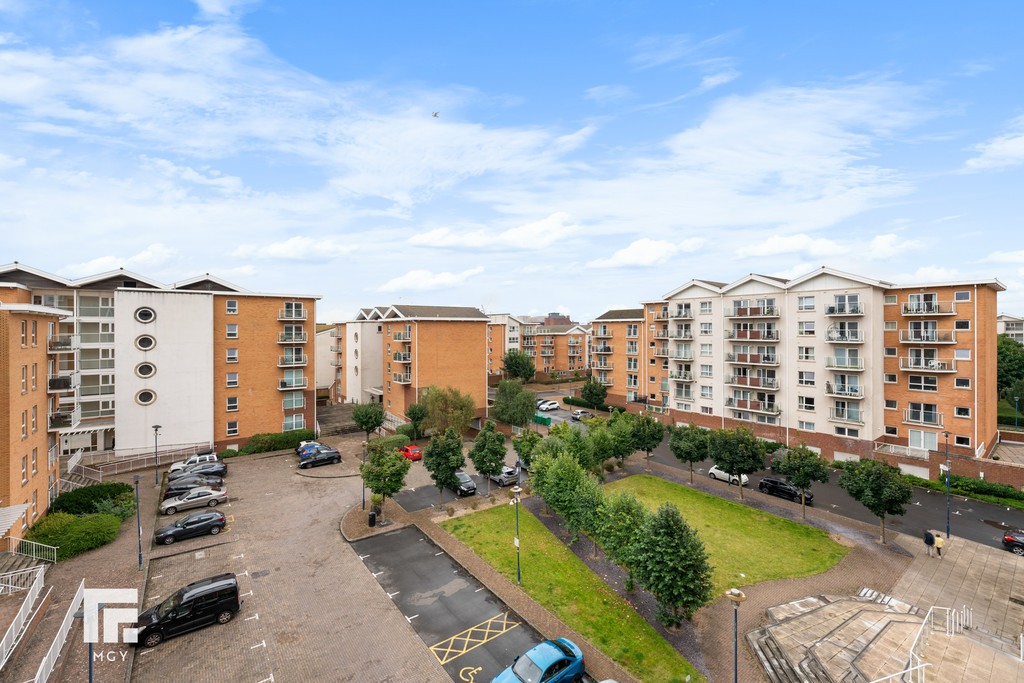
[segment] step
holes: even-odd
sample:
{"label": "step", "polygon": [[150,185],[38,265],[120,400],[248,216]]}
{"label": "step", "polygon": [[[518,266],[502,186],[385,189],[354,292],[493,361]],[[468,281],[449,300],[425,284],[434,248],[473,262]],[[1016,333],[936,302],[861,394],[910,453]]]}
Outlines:
{"label": "step", "polygon": [[805,683],[804,679],[785,657],[767,629],[761,629],[765,632],[757,640],[759,649],[770,663],[772,672],[775,678],[781,683]]}
{"label": "step", "polygon": [[809,654],[832,678],[839,680],[850,670],[853,661],[875,642],[877,636],[892,622],[907,622],[920,627],[921,620],[898,612],[861,610],[812,646],[809,650]]}
{"label": "step", "polygon": [[830,602],[820,596],[810,596],[767,608],[766,612],[770,619],[774,623],[779,623],[786,620],[822,606]]}
{"label": "step", "polygon": [[12,572],[33,567],[43,563],[42,561],[32,557],[8,552],[0,553],[0,574]]}
{"label": "step", "polygon": [[850,680],[861,681],[872,681],[882,677],[894,674],[907,668],[911,649],[923,622],[919,620],[913,621],[909,620],[899,621],[893,620],[877,633],[870,643],[851,661],[850,668],[856,677]]}

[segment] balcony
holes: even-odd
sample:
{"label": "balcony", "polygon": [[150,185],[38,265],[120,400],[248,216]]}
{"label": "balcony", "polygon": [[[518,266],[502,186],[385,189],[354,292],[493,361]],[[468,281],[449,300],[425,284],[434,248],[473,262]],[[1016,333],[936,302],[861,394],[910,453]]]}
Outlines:
{"label": "balcony", "polygon": [[862,371],[864,368],[864,359],[860,358],[848,358],[826,357],[825,362],[826,368],[857,371]]}
{"label": "balcony", "polygon": [[605,329],[603,330],[596,330],[592,333],[594,338],[610,338],[613,336],[611,330]]}
{"label": "balcony", "polygon": [[308,356],[304,355],[285,355],[283,356],[279,356],[277,366],[280,367],[299,367],[307,365],[308,361]]}
{"label": "balcony", "polygon": [[842,343],[846,344],[853,343],[862,343],[866,340],[864,333],[858,330],[840,330],[833,328],[829,328],[826,332],[825,341],[831,343]]}
{"label": "balcony", "polygon": [[604,386],[609,387],[614,385],[613,379],[608,377],[602,377],[598,376],[597,381]]}
{"label": "balcony", "polygon": [[956,344],[956,331],[921,330],[903,329],[900,332],[900,343]]}
{"label": "balcony", "polygon": [[689,306],[684,308],[678,308],[671,312],[669,316],[672,319],[692,319],[693,317],[692,310]]}
{"label": "balcony", "polygon": [[904,409],[903,414],[903,424],[925,426],[943,428],[943,414],[938,412],[912,409]]}
{"label": "balcony", "polygon": [[676,391],[672,398],[679,400],[692,400],[695,398],[695,394],[689,390],[689,387],[685,387],[686,391]]}
{"label": "balcony", "polygon": [[401,331],[393,333],[392,337],[393,341],[399,341],[406,342],[411,341],[411,331]]}
{"label": "balcony", "polygon": [[730,363],[737,364],[763,365],[776,366],[780,363],[777,355],[771,354],[749,354],[739,353],[741,354],[728,353],[725,360]]}
{"label": "balcony", "polygon": [[343,366],[343,360],[341,359],[331,359],[329,363],[331,366],[335,367],[339,367],[339,368]]}
{"label": "balcony", "polygon": [[606,370],[611,370],[615,367],[613,362],[604,362],[599,364],[591,366],[594,371]]}
{"label": "balcony", "polygon": [[[78,362],[78,368],[83,371],[96,371],[109,370],[115,368],[115,362],[113,358],[81,358]],[[62,366],[61,370],[68,369]]]}
{"label": "balcony", "polygon": [[522,346],[525,347],[532,347],[536,346],[536,341],[533,339],[524,339],[522,342]]}
{"label": "balcony", "polygon": [[779,382],[777,378],[762,377],[756,376],[732,375],[725,378],[725,384],[729,385],[777,390],[779,389]]}
{"label": "balcony", "polygon": [[77,427],[81,419],[81,408],[77,407],[72,410],[68,410],[62,409],[49,415],[48,424],[48,430],[55,431],[64,428],[72,428]]}
{"label": "balcony", "polygon": [[900,357],[900,371],[923,371],[937,373],[956,373],[956,359],[937,359],[910,357]]}
{"label": "balcony", "polygon": [[411,373],[393,373],[392,381],[399,384],[411,384]]}
{"label": "balcony", "polygon": [[860,400],[864,398],[863,390],[859,385],[841,384],[834,384],[826,380],[825,385],[825,395],[832,397]]}
{"label": "balcony", "polygon": [[725,331],[725,339],[770,340],[776,341],[780,339],[780,333],[776,330],[741,330],[736,329]]}
{"label": "balcony", "polygon": [[302,390],[308,387],[308,377],[302,377],[289,380],[290,379],[283,379],[279,380],[279,390],[283,391],[298,390]]}
{"label": "balcony", "polygon": [[825,307],[825,316],[859,316],[864,315],[864,308],[862,304],[858,303],[845,303],[841,304],[829,305]]}
{"label": "balcony", "polygon": [[332,338],[344,338],[344,330],[339,330],[336,328],[330,331],[329,336]]}
{"label": "balcony", "polygon": [[304,398],[294,399],[289,399],[287,398],[282,401],[282,409],[285,410],[301,409],[305,407],[305,402]]}
{"label": "balcony", "polygon": [[58,393],[72,391],[80,385],[80,375],[76,372],[62,372],[57,375],[50,375],[47,379],[47,391]]}
{"label": "balcony", "polygon": [[907,302],[902,305],[902,311],[903,315],[956,315],[956,302]]}
{"label": "balcony", "polygon": [[670,314],[667,308],[659,311],[654,314],[654,321],[666,321],[670,319]]}
{"label": "balcony", "polygon": [[306,343],[308,339],[308,333],[302,332],[297,333],[295,332],[279,332],[277,343],[283,344],[292,343]]}
{"label": "balcony", "polygon": [[930,452],[926,449],[880,442],[875,441],[873,450],[874,452],[928,460]]}
{"label": "balcony", "polygon": [[679,360],[691,361],[695,358],[692,350],[678,350],[671,352],[670,356],[672,359]]}
{"label": "balcony", "polygon": [[80,397],[113,396],[115,392],[115,388],[114,385],[108,384],[104,384],[100,385],[91,385],[79,386],[79,393]]}
{"label": "balcony", "polygon": [[307,320],[307,311],[304,309],[289,309],[279,309],[278,316],[278,321],[303,321]]}
{"label": "balcony", "polygon": [[595,346],[592,353],[599,354],[609,354],[613,353],[613,347],[609,345],[603,346]]}
{"label": "balcony", "polygon": [[668,357],[670,353],[668,346],[660,346],[652,349],[652,352],[655,357]]}
{"label": "balcony", "polygon": [[748,399],[738,399],[728,396],[725,400],[726,407],[773,415],[777,415],[781,413],[781,409],[774,402],[770,402]]}
{"label": "balcony", "polygon": [[749,307],[737,307],[725,310],[725,317],[732,318],[776,318],[780,316],[781,312],[778,306],[751,306]]}
{"label": "balcony", "polygon": [[669,372],[669,379],[675,381],[694,382],[694,377],[693,373],[688,371],[682,372]]}
{"label": "balcony", "polygon": [[829,420],[831,421],[854,424],[863,425],[864,423],[859,409],[841,408],[833,407],[829,409]]}
{"label": "balcony", "polygon": [[392,361],[400,363],[411,363],[411,352],[394,352],[392,356]]}
{"label": "balcony", "polygon": [[79,335],[57,335],[49,337],[47,347],[48,353],[71,353],[80,348],[81,341]]}
{"label": "balcony", "polygon": [[345,353],[344,346],[340,345],[331,345],[328,350],[332,353]]}

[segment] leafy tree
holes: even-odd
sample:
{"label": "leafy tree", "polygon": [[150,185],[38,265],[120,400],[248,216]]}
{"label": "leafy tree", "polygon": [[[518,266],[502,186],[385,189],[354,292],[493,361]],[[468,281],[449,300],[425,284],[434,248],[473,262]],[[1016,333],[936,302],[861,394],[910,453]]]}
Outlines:
{"label": "leafy tree", "polygon": [[1003,334],[997,336],[997,390],[1000,396],[1006,398],[1006,390],[1017,380],[1024,379],[1024,345]]}
{"label": "leafy tree", "polygon": [[703,461],[708,455],[708,445],[709,435],[707,431],[700,428],[691,422],[688,426],[675,428],[672,432],[669,441],[669,449],[680,462],[689,464],[690,484],[693,484],[693,463]]}
{"label": "leafy tree", "polygon": [[632,492],[627,491],[613,494],[605,497],[600,510],[596,534],[603,548],[611,559],[626,568],[627,572],[626,590],[633,591],[635,586],[634,566],[636,559],[636,553],[646,520],[651,514]]}
{"label": "leafy tree", "polygon": [[[1018,397],[1022,401],[1024,401],[1024,378],[1013,381],[1004,391],[1003,395],[1011,407],[1015,406],[1014,397]],[[1017,405],[1021,405],[1019,401]]]}
{"label": "leafy tree", "polygon": [[574,458],[567,453],[562,453],[553,458],[546,456],[538,459],[538,465],[550,458],[550,463],[541,467],[540,476],[534,475],[535,489],[542,498],[547,506],[564,517],[572,515],[571,507],[577,491],[586,477],[584,470]]}
{"label": "leafy tree", "polygon": [[487,495],[490,496],[490,476],[500,473],[506,458],[505,435],[495,430],[495,423],[488,419],[475,440],[469,455],[478,473],[487,478]]}
{"label": "leafy tree", "polygon": [[406,411],[406,415],[413,427],[414,431],[413,439],[421,439],[423,435],[422,425],[428,415],[426,407],[419,403],[414,403],[409,405]]}
{"label": "leafy tree", "polygon": [[523,430],[519,436],[512,436],[512,443],[516,450],[518,459],[529,469],[533,462],[533,458],[536,447],[541,443],[542,437],[536,432],[527,430]]}
{"label": "leafy tree", "polygon": [[583,385],[580,391],[580,395],[581,399],[587,402],[591,408],[595,408],[604,402],[607,396],[608,388],[595,379],[592,375]]}
{"label": "leafy tree", "polygon": [[657,620],[667,626],[678,626],[683,618],[690,619],[694,613],[712,600],[712,569],[704,546],[696,531],[689,526],[674,504],[665,503],[645,522],[635,551],[636,575],[643,587],[655,596],[659,605]]}
{"label": "leafy tree", "polygon": [[494,403],[490,413],[498,420],[504,423],[520,427],[527,425],[536,411],[536,392],[525,390],[522,381],[515,379],[501,381],[496,390]]}
{"label": "leafy tree", "polygon": [[439,508],[442,503],[444,487],[455,489],[459,483],[455,473],[466,465],[461,435],[453,428],[448,428],[442,436],[434,435],[423,453],[423,463],[439,491]]}
{"label": "leafy tree", "polygon": [[402,490],[405,486],[405,480],[412,463],[403,456],[396,450],[375,449],[370,451],[367,461],[360,466],[360,472],[365,483],[372,493],[379,495],[384,499],[391,497]]}
{"label": "leafy tree", "polygon": [[862,460],[857,463],[846,463],[837,484],[847,491],[853,499],[859,502],[880,519],[882,544],[886,544],[885,535],[885,515],[902,515],[906,513],[905,505],[909,503],[913,495],[913,488],[903,477],[898,468],[877,460]]}
{"label": "leafy tree", "polygon": [[367,442],[369,440],[371,433],[380,428],[384,423],[385,416],[382,404],[378,403],[363,403],[355,406],[352,414],[353,420],[358,427],[366,433]]}
{"label": "leafy tree", "polygon": [[755,438],[751,430],[740,427],[734,429],[724,429],[711,433],[711,458],[717,466],[728,474],[737,476],[740,481],[739,491],[741,500],[743,500],[742,476],[753,473],[764,468],[764,460],[765,456],[763,443]]}
{"label": "leafy tree", "polygon": [[559,377],[557,371],[552,371],[549,373],[549,377],[552,382],[558,381]]}
{"label": "leafy tree", "polygon": [[591,455],[594,472],[600,472],[605,462],[614,457],[615,453],[615,447],[614,440],[610,432],[606,420],[595,418],[587,421],[587,433],[591,446]]}
{"label": "leafy tree", "polygon": [[827,483],[829,479],[828,462],[823,458],[809,449],[806,444],[802,443],[800,445],[789,450],[775,466],[776,471],[786,476],[786,480],[801,491],[801,499],[802,517],[806,520],[806,492],[813,482]]}
{"label": "leafy tree", "polygon": [[653,416],[649,414],[645,413],[634,420],[632,427],[634,445],[636,449],[642,450],[646,452],[647,465],[649,468],[649,460],[652,450],[658,446],[664,438],[665,432],[665,425]]}
{"label": "leafy tree", "polygon": [[432,385],[425,390],[421,400],[428,414],[424,422],[426,427],[434,429],[438,434],[446,432],[450,427],[460,434],[466,431],[474,418],[476,407],[474,399],[470,396],[462,393],[455,388],[450,386],[443,389]]}
{"label": "leafy tree", "polygon": [[520,379],[526,382],[533,380],[536,373],[536,367],[532,358],[524,352],[516,349],[512,349],[504,353],[502,370],[512,379]]}
{"label": "leafy tree", "polygon": [[581,531],[591,534],[595,532],[604,495],[600,485],[594,477],[585,474],[578,487],[570,494],[568,506],[563,516],[566,528],[574,534],[570,544],[576,541]]}
{"label": "leafy tree", "polygon": [[614,456],[621,467],[624,462],[636,449],[634,442],[633,427],[634,415],[623,411],[614,411],[608,423],[609,432],[612,439]]}

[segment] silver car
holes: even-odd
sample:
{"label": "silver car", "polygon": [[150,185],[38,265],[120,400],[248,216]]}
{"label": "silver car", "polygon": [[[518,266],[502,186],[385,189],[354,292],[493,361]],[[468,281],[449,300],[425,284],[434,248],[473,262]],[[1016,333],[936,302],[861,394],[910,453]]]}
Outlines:
{"label": "silver car", "polygon": [[516,483],[518,476],[518,469],[506,465],[502,467],[501,472],[490,476],[490,479],[494,482],[503,487]]}
{"label": "silver car", "polygon": [[196,487],[180,496],[163,501],[160,505],[161,513],[167,515],[173,514],[180,510],[205,506],[214,507],[219,504],[227,501],[227,490],[222,487]]}

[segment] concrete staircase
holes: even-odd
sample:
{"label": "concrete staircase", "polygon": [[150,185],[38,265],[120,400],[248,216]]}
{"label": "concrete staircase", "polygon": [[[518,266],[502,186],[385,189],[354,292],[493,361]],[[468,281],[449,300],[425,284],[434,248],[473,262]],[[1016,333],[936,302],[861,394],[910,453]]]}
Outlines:
{"label": "concrete staircase", "polygon": [[319,428],[319,437],[323,437],[353,433],[357,433],[363,431],[352,421],[352,414],[355,404],[344,403],[317,407],[317,421]]}
{"label": "concrete staircase", "polygon": [[0,555],[0,575],[29,568],[47,563],[42,560],[32,557],[9,552],[2,552]]}

